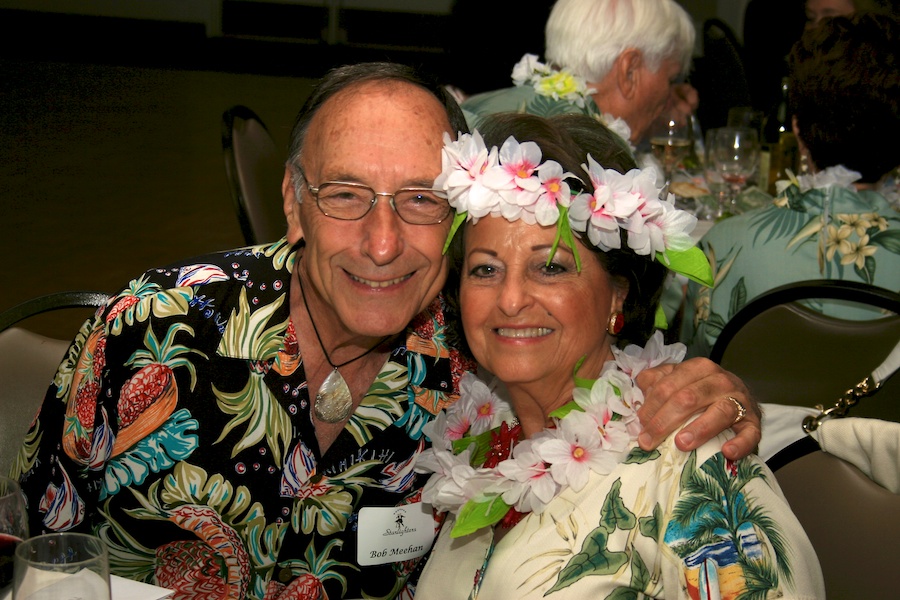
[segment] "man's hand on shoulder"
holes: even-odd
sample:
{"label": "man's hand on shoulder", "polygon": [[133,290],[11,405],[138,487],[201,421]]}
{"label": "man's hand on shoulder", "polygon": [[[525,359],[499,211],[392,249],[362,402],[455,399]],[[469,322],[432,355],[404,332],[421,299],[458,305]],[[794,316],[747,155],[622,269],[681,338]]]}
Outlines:
{"label": "man's hand on shoulder", "polygon": [[[722,452],[728,458],[733,460],[744,457],[755,450],[761,438],[761,413],[757,402],[752,399],[748,389],[739,378],[708,359],[695,357],[677,365],[665,365],[645,370],[638,375],[637,382],[646,397],[639,414],[644,429],[639,438],[639,443],[644,450],[654,448],[695,414],[703,413],[675,436],[676,446],[683,451],[695,449],[724,430],[731,428],[738,434],[723,445]],[[738,408],[732,398],[746,408],[744,417],[737,422]]]}

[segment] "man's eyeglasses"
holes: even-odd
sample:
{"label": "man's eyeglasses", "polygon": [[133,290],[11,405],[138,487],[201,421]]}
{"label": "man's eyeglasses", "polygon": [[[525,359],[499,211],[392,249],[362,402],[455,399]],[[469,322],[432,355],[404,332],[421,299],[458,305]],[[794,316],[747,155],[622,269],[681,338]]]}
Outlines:
{"label": "man's eyeglasses", "polygon": [[317,186],[306,183],[307,188],[315,199],[320,210],[327,216],[342,220],[358,220],[365,216],[375,205],[380,197],[388,198],[393,209],[402,220],[411,224],[420,225],[439,224],[451,214],[451,208],[443,191],[427,188],[402,188],[393,193],[377,192],[365,185],[351,182],[329,181]]}

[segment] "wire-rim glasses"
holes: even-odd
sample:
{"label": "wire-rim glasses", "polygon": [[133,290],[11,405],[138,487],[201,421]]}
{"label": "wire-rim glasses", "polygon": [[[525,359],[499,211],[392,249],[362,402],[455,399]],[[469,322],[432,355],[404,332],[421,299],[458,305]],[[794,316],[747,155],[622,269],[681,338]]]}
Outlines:
{"label": "wire-rim glasses", "polygon": [[439,224],[450,215],[451,209],[445,192],[429,188],[408,187],[400,189],[392,193],[376,192],[370,187],[360,183],[339,181],[326,181],[317,186],[312,186],[298,168],[298,173],[323,214],[329,217],[341,220],[359,220],[371,211],[380,197],[388,199],[392,208],[401,219],[409,224],[420,225]]}

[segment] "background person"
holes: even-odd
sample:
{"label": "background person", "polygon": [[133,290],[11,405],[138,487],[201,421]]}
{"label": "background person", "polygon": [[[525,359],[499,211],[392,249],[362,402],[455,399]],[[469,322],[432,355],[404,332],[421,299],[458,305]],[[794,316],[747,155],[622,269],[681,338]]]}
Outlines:
{"label": "background person", "polygon": [[[659,191],[603,126],[585,116],[569,115],[546,118],[513,113],[492,117],[482,122],[485,148],[500,148],[499,161],[489,162],[481,178],[460,177],[454,156],[470,157],[478,142],[464,138],[447,146],[444,173],[452,203],[469,217],[463,227],[460,302],[466,342],[479,364],[495,375],[509,393],[509,405],[492,394],[488,385],[464,375],[460,399],[426,428],[434,446],[419,459],[417,470],[433,473],[422,496],[448,515],[417,589],[417,598],[607,598],[627,595],[659,598],[734,597],[745,595],[823,598],[822,576],[813,548],[762,460],[752,455],[736,463],[724,459],[715,440],[689,453],[679,452],[669,438],[654,452],[641,451],[636,440],[640,428],[634,411],[641,401],[632,378],[651,364],[679,362],[684,346],[663,346],[661,332],[651,335],[666,268],[655,252],[668,252],[673,267],[693,250],[688,234],[696,219],[657,200]],[[665,236],[645,238],[633,225],[644,218],[644,228],[665,230]],[[722,404],[740,419],[741,407],[724,398]],[[503,173],[517,172],[516,186],[506,184]],[[555,214],[545,208],[554,202],[560,209]],[[569,226],[578,237],[566,237]]]}
{"label": "background person", "polygon": [[469,97],[462,105],[470,124],[476,126],[485,115],[501,112],[526,112],[542,116],[561,112],[577,112],[602,117],[605,123],[636,146],[666,106],[690,114],[699,101],[694,90],[688,86],[674,86],[675,82],[688,71],[694,46],[695,32],[690,16],[675,0],[558,0],[553,6],[545,27],[546,65],[534,55],[521,61],[513,70],[514,86]]}
{"label": "background person", "polygon": [[[852,18],[838,17],[824,20],[818,27],[806,30],[790,54],[791,80],[788,102],[800,148],[810,166],[811,174],[780,185],[774,204],[717,222],[700,243],[713,265],[716,286],[704,289],[689,283],[681,339],[689,345],[689,355],[708,355],[722,328],[737,311],[761,293],[791,282],[818,279],[841,279],[872,284],[891,290],[900,290],[900,250],[895,242],[900,234],[900,216],[891,205],[881,186],[900,161],[900,147],[882,142],[900,137],[900,70],[896,59],[900,33],[899,19],[875,13],[860,13]],[[858,313],[828,302],[818,308],[824,313],[847,317],[872,318],[872,313]]]}
{"label": "background person", "polygon": [[[419,501],[424,479],[412,471],[413,458],[427,446],[421,428],[457,396],[459,376],[474,365],[455,345],[453,319],[441,293],[449,266],[441,251],[452,219],[448,203],[431,189],[441,169],[441,137],[467,128],[458,106],[437,83],[400,64],[368,63],[336,69],[323,79],[301,109],[293,131],[282,190],[288,235],[276,243],[212,254],[146,272],[110,299],[108,306],[85,323],[63,361],[14,467],[28,499],[31,533],[72,530],[92,532],[109,542],[112,573],[174,589],[176,598],[293,598],[302,593],[336,598],[387,597],[408,594],[407,580],[428,544],[435,526]],[[660,398],[648,414],[651,443],[702,405],[712,403],[715,409],[696,421],[688,447],[727,425],[732,417],[715,408],[726,393],[752,405],[747,392],[735,378],[705,360],[674,371],[660,369],[645,380],[649,404]],[[410,512],[404,520],[424,538],[402,537],[385,553],[383,537],[368,532],[394,526],[398,507]],[[760,440],[756,413],[726,451],[745,454]],[[416,510],[427,522],[415,524]]]}

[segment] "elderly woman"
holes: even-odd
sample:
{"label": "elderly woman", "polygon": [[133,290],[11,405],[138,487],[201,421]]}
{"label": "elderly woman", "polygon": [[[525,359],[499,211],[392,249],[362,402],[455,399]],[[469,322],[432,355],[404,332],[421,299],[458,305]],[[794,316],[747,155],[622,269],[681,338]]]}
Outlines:
{"label": "elderly woman", "polygon": [[[823,598],[821,573],[810,543],[784,500],[771,473],[755,455],[733,463],[720,454],[721,438],[687,454],[676,450],[671,438],[656,451],[643,452],[635,442],[641,427],[634,413],[643,400],[633,378],[647,366],[680,361],[684,346],[664,346],[660,333],[653,334],[655,310],[667,268],[703,280],[709,269],[687,236],[696,219],[658,199],[659,192],[604,126],[585,116],[565,115],[549,118],[517,114],[491,117],[478,132],[445,145],[444,170],[436,183],[446,189],[462,223],[461,313],[467,342],[480,364],[502,384],[508,403],[473,375],[461,382],[462,397],[425,430],[435,445],[417,462],[416,471],[432,473],[422,499],[448,515],[417,589],[417,599],[588,598],[628,597],[713,598],[753,593],[760,597]],[[744,410],[729,398],[722,402],[740,418]]]}
{"label": "elderly woman", "polygon": [[562,112],[578,112],[599,117],[622,137],[635,145],[643,139],[649,127],[661,113],[670,99],[687,115],[697,104],[696,91],[688,86],[673,87],[673,82],[688,70],[694,45],[695,31],[690,17],[675,0],[557,0],[546,23],[545,36],[547,64],[541,63],[536,55],[526,55],[514,68],[512,74],[514,87],[479,94],[466,99],[462,105],[471,126],[477,126],[485,115],[502,112],[525,112],[545,116]]}

